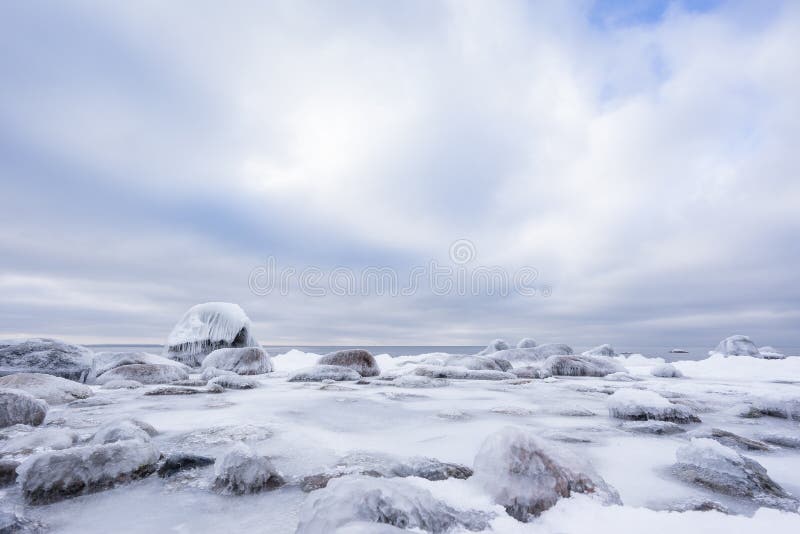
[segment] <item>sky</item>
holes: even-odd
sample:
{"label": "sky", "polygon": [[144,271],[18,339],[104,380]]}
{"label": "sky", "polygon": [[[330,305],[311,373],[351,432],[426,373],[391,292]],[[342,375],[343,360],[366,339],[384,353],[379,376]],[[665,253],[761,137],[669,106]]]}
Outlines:
{"label": "sky", "polygon": [[[497,337],[579,345],[712,347],[729,334],[749,334],[759,346],[800,347],[800,176],[800,3],[791,1],[412,1],[143,2],[1,2],[0,11],[0,337],[49,336],[80,343],[162,343],[184,311],[200,301],[236,301],[249,314],[258,340],[267,345],[482,345]],[[433,262],[468,274],[485,267],[511,275],[535,268],[534,294],[436,291],[424,284],[402,294],[363,290],[339,295],[330,290],[331,274],[389,268],[401,279]],[[268,294],[254,284],[271,260],[279,273],[304,272],[311,277]],[[465,245],[468,258],[451,256],[455,246]],[[310,295],[309,280],[326,294]]]}

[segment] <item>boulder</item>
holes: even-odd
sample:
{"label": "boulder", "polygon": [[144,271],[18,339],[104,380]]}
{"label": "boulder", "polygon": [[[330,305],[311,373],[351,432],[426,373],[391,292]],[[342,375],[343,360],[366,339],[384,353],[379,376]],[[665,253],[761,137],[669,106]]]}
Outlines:
{"label": "boulder", "polygon": [[231,376],[223,375],[211,379],[208,383],[209,386],[218,385],[225,389],[237,389],[241,390],[246,389],[253,389],[258,387],[259,383],[257,380],[243,376],[235,375]]}
{"label": "boulder", "polygon": [[133,380],[128,380],[117,379],[113,380],[109,380],[102,385],[102,389],[110,390],[121,389],[137,389],[143,387],[143,383]]}
{"label": "boulder", "polygon": [[317,382],[325,380],[344,381],[356,381],[361,379],[362,377],[358,372],[351,368],[347,367],[331,365],[315,365],[317,366],[308,367],[297,370],[288,376],[288,382]]}
{"label": "boulder", "polygon": [[356,371],[363,377],[371,377],[380,375],[380,369],[375,359],[371,353],[365,350],[357,349],[350,349],[346,350],[342,350],[325,355],[320,358],[317,363],[319,365],[332,365],[346,367],[350,368]]}
{"label": "boulder", "polygon": [[547,358],[542,365],[542,369],[548,372],[553,376],[587,376],[600,377],[619,372],[624,372],[625,368],[615,361],[606,357],[597,357],[582,355],[555,355]]}
{"label": "boulder", "polygon": [[667,421],[648,420],[646,421],[635,421],[625,422],[619,427],[623,430],[642,434],[665,435],[669,435],[687,432],[683,427],[675,423]]}
{"label": "boulder", "polygon": [[517,348],[498,351],[492,355],[496,358],[500,358],[512,362],[540,362],[546,360],[548,357],[558,355],[573,355],[573,349],[567,345],[558,343],[549,343],[527,348]]}
{"label": "boulder", "polygon": [[272,362],[268,354],[261,347],[244,347],[240,348],[229,348],[217,349],[206,356],[201,365],[201,369],[214,368],[227,371],[231,371],[239,375],[251,375],[268,373],[273,370]]}
{"label": "boulder", "polygon": [[110,370],[124,365],[143,364],[170,365],[175,366],[188,372],[190,368],[182,363],[166,358],[162,356],[146,352],[100,352],[95,354],[92,363],[92,374],[95,379]]}
{"label": "boulder", "polygon": [[775,433],[767,433],[759,436],[760,440],[769,444],[778,446],[783,448],[800,449],[800,435],[796,435]]}
{"label": "boulder", "polygon": [[41,425],[47,413],[48,407],[46,402],[33,396],[25,391],[5,388],[0,388],[0,428],[18,424],[22,424],[34,426]]}
{"label": "boulder", "polygon": [[90,441],[93,444],[104,444],[127,440],[137,440],[149,442],[151,437],[157,435],[156,429],[151,425],[145,422],[135,419],[123,419],[104,424],[95,432]]}
{"label": "boulder", "polygon": [[13,512],[5,511],[0,511],[0,533],[5,534],[40,534],[49,531],[48,527],[44,524],[38,521],[30,519]]}
{"label": "boulder", "polygon": [[215,350],[223,348],[260,347],[258,343],[251,333],[252,325],[250,320],[242,309],[236,304],[220,302],[210,302],[196,305],[189,309],[178,322],[168,336],[165,352],[166,357],[194,367],[199,366],[205,357]]}
{"label": "boulder", "polygon": [[37,398],[44,400],[50,405],[67,403],[79,399],[84,399],[93,395],[92,389],[83,384],[53,375],[37,373],[17,373],[0,377],[0,388],[7,388],[25,391]]}
{"label": "boulder", "polygon": [[164,478],[170,477],[181,471],[209,466],[215,464],[215,459],[208,457],[195,454],[185,453],[172,453],[167,457],[162,465],[158,469],[157,473],[159,477]]}
{"label": "boulder", "polygon": [[449,366],[462,367],[471,370],[492,370],[505,372],[512,368],[511,363],[500,358],[495,359],[491,356],[454,355],[447,358],[444,362],[444,366]]}
{"label": "boulder", "polygon": [[620,389],[613,393],[606,402],[611,416],[619,419],[639,421],[655,420],[660,421],[665,421],[684,424],[701,421],[687,406],[672,403],[667,399],[652,391],[633,389]]}
{"label": "boulder", "polygon": [[238,374],[234,372],[218,369],[215,367],[208,367],[203,370],[201,377],[202,380],[208,381],[219,376],[234,376]]}
{"label": "boulder", "polygon": [[517,343],[516,347],[519,348],[532,348],[537,346],[537,345],[536,341],[530,338],[523,338]]}
{"label": "boulder", "polygon": [[613,348],[610,344],[604,344],[583,352],[582,355],[587,356],[599,356],[612,357],[617,356]]}
{"label": "boulder", "polygon": [[283,485],[285,481],[272,464],[269,459],[256,453],[253,449],[242,443],[237,443],[226,453],[215,461],[215,477],[213,487],[218,493],[239,495],[257,493],[262,491],[275,489]]}
{"label": "boulder", "polygon": [[663,378],[682,378],[683,374],[678,368],[673,365],[669,363],[664,363],[666,364],[657,365],[650,369],[650,375]]}
{"label": "boulder", "polygon": [[188,374],[183,368],[174,365],[152,364],[130,364],[114,368],[106,372],[96,379],[98,384],[105,384],[112,381],[123,380],[135,381],[144,384],[165,384],[190,378]]}
{"label": "boulder", "polygon": [[724,430],[717,428],[712,428],[708,437],[728,447],[751,451],[769,451],[773,449],[765,442],[744,437],[729,431]]}
{"label": "boulder", "polygon": [[19,434],[1,442],[0,452],[0,456],[9,457],[23,457],[38,452],[50,450],[58,450],[70,448],[78,442],[79,437],[74,431],[58,428],[50,428],[44,427],[31,432]]}
{"label": "boulder", "polygon": [[749,356],[757,358],[762,357],[758,349],[748,336],[741,335],[733,335],[721,341],[712,353],[718,353],[727,356]]}
{"label": "boulder", "polygon": [[81,382],[85,382],[91,370],[92,352],[88,349],[81,346],[69,344],[58,340],[46,338],[32,338],[28,339],[0,341],[0,375],[19,373],[43,373]]}

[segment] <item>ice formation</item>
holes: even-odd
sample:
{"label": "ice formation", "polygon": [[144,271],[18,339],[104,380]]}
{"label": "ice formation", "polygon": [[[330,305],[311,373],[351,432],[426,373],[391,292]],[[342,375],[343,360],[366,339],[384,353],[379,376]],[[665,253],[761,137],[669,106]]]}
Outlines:
{"label": "ice formation", "polygon": [[219,376],[232,376],[237,374],[236,372],[219,369],[215,367],[207,367],[203,369],[201,375],[201,379],[207,381]]}
{"label": "ice formation", "polygon": [[348,349],[331,353],[322,357],[317,361],[318,365],[332,365],[346,367],[350,368],[356,371],[363,377],[371,377],[380,375],[380,369],[374,357],[370,352],[360,349]]}
{"label": "ice formation", "polygon": [[505,340],[499,339],[495,339],[484,349],[476,354],[481,355],[487,355],[492,354],[499,351],[506,350],[510,348],[508,344]]}
{"label": "ice formation", "polygon": [[740,335],[733,335],[721,341],[715,349],[709,354],[717,353],[726,356],[749,356],[757,358],[762,357],[758,349],[748,336]]}
{"label": "ice formation", "polygon": [[770,346],[759,347],[758,351],[762,358],[767,359],[784,359],[787,357],[774,348]]}
{"label": "ice formation", "polygon": [[679,369],[673,365],[668,363],[663,364],[659,365],[653,367],[650,372],[653,376],[665,378],[679,378],[683,377],[683,373]]}
{"label": "ice formation", "polygon": [[490,370],[506,372],[512,367],[509,361],[501,358],[496,358],[491,355],[486,356],[464,355],[453,355],[444,360],[444,365],[449,366],[462,367],[471,370]]}
{"label": "ice formation", "polygon": [[250,320],[240,306],[231,303],[217,302],[210,302],[196,305],[189,309],[178,322],[169,335],[165,349],[166,356],[194,367],[199,366],[206,355],[217,349],[231,347],[259,347],[258,343],[251,333],[252,326]]}
{"label": "ice formation", "polygon": [[531,338],[523,338],[517,343],[516,347],[519,348],[532,348],[537,346],[537,345],[536,341]]}
{"label": "ice formation", "polygon": [[176,366],[188,372],[189,367],[181,363],[159,355],[145,352],[100,352],[94,354],[92,362],[92,374],[94,379],[110,370],[121,366],[135,364],[146,364],[169,365]]}
{"label": "ice formation", "polygon": [[728,447],[751,451],[769,451],[773,449],[765,442],[744,437],[729,431],[717,428],[712,428],[708,436],[709,437]]}
{"label": "ice formation", "polygon": [[215,462],[215,470],[214,489],[220,493],[237,495],[255,493],[278,488],[286,482],[274,467],[269,459],[256,453],[252,448],[242,443],[238,443]]}
{"label": "ice formation", "polygon": [[18,373],[0,377],[0,388],[9,388],[25,391],[36,397],[44,400],[51,405],[68,403],[77,399],[84,399],[93,395],[92,389],[83,384],[56,376],[38,373]]}
{"label": "ice formation", "polygon": [[49,407],[46,402],[36,398],[27,392],[19,390],[4,388],[0,388],[0,428],[17,424],[21,424],[37,426],[43,422]]}
{"label": "ice formation", "polygon": [[604,344],[583,352],[582,355],[587,356],[605,356],[610,357],[617,356],[613,348],[610,344]]}
{"label": "ice formation", "polygon": [[228,348],[218,349],[212,352],[202,361],[201,368],[204,370],[211,367],[226,371],[231,371],[240,375],[251,375],[268,373],[272,371],[272,363],[268,354],[261,347],[243,347],[241,348]]}
{"label": "ice formation", "polygon": [[96,379],[97,383],[102,385],[112,381],[123,380],[131,380],[139,382],[143,384],[161,384],[188,379],[189,375],[183,368],[173,365],[151,364],[131,364],[113,368],[106,372]]}
{"label": "ice formation", "polygon": [[317,365],[310,367],[300,369],[290,374],[288,380],[291,382],[324,381],[322,380],[347,381],[355,381],[363,378],[358,372],[348,367],[329,365]]}
{"label": "ice formation", "polygon": [[507,372],[492,370],[471,370],[463,367],[449,366],[442,366],[420,365],[414,371],[415,374],[432,378],[483,380],[500,380],[513,379],[518,378],[514,374]]}
{"label": "ice formation", "polygon": [[90,372],[92,360],[92,352],[87,348],[48,338],[31,338],[16,340],[0,340],[0,375],[16,373],[44,373],[82,382],[86,380]]}
{"label": "ice formation", "polygon": [[209,466],[215,464],[215,458],[188,453],[172,453],[165,459],[163,464],[159,468],[157,472],[159,477],[164,478],[170,477],[184,470],[193,469]]}
{"label": "ice formation", "polygon": [[245,376],[233,375],[222,375],[211,379],[208,383],[209,386],[217,385],[227,389],[252,389],[259,386],[259,382],[256,380]]}
{"label": "ice formation", "polygon": [[606,357],[598,357],[583,355],[579,356],[575,355],[555,355],[547,358],[542,365],[543,369],[553,376],[589,376],[600,377],[619,372],[624,372],[625,370],[618,362]]}
{"label": "ice formation", "polygon": [[150,441],[152,436],[157,434],[156,429],[147,423],[136,419],[125,419],[114,421],[107,423],[96,430],[90,441],[93,444],[104,444],[127,440],[131,440]]}
{"label": "ice formation", "polygon": [[54,428],[41,428],[28,433],[18,435],[4,441],[0,447],[0,456],[7,458],[15,458],[24,457],[37,452],[41,452],[49,450],[59,450],[71,447],[78,441],[79,437],[75,432],[69,430]]}
{"label": "ice formation", "polygon": [[609,412],[615,418],[630,420],[650,420],[669,421],[679,423],[699,422],[700,420],[688,407],[672,403],[667,399],[652,391],[626,388],[614,392],[607,401]]}
{"label": "ice formation", "polygon": [[551,356],[558,355],[569,355],[573,354],[572,348],[567,345],[558,343],[548,343],[533,347],[508,349],[496,352],[492,356],[513,362],[535,362],[542,361]]}

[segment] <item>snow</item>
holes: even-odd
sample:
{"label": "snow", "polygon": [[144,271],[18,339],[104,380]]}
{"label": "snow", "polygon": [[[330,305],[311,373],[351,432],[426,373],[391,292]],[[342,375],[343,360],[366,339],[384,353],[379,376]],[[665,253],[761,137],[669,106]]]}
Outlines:
{"label": "snow", "polygon": [[272,363],[267,353],[259,347],[245,347],[243,348],[228,348],[218,349],[212,352],[202,360],[201,368],[204,370],[211,367],[227,371],[231,371],[240,375],[250,375],[267,373],[272,371]]}
{"label": "snow", "polygon": [[92,389],[85,385],[74,381],[51,375],[38,373],[19,373],[0,377],[0,388],[8,388],[26,391],[35,397],[45,400],[49,405],[67,403],[79,399],[84,399],[93,395]]}
{"label": "snow", "polygon": [[92,351],[82,346],[69,344],[59,340],[47,338],[30,338],[26,339],[12,339],[0,341],[0,375],[25,372],[30,373],[44,373],[82,382],[86,380],[90,372],[92,360]]}

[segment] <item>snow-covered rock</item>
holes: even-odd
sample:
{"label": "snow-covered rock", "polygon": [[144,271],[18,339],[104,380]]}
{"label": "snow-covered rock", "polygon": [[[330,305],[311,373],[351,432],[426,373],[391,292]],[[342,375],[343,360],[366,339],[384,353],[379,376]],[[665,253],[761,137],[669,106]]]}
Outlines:
{"label": "snow-covered rock", "polygon": [[225,494],[234,494],[239,495],[256,493],[267,490],[275,489],[283,485],[285,481],[275,468],[269,459],[256,453],[252,448],[242,443],[237,443],[215,462],[215,470],[214,489],[218,492]]}
{"label": "snow-covered rock", "polygon": [[625,368],[621,366],[618,362],[606,357],[598,357],[583,355],[555,355],[547,358],[541,367],[553,376],[589,376],[600,377],[619,372],[624,372]]}
{"label": "snow-covered rock", "polygon": [[443,387],[449,385],[449,382],[445,379],[438,379],[412,374],[405,374],[407,375],[402,375],[389,382],[388,385],[404,388],[426,388]]}
{"label": "snow-covered rock", "polygon": [[311,382],[327,380],[342,381],[357,381],[363,377],[356,371],[348,367],[329,365],[318,365],[297,370],[289,375],[288,382]]}
{"label": "snow-covered rock", "polygon": [[219,376],[232,376],[238,374],[234,372],[226,370],[219,369],[215,367],[208,367],[203,369],[201,376],[202,380],[208,381]]}
{"label": "snow-covered rock", "polygon": [[640,421],[651,420],[668,421],[682,424],[701,421],[687,406],[672,403],[667,399],[652,391],[626,388],[618,390],[608,398],[607,405],[611,416],[619,419]]}
{"label": "snow-covered rock", "polygon": [[617,356],[613,348],[610,344],[604,344],[599,346],[595,347],[583,352],[582,355],[587,356],[601,356],[612,357]]}
{"label": "snow-covered rock", "polygon": [[740,335],[733,335],[721,341],[715,349],[709,354],[718,353],[727,356],[749,356],[757,358],[762,357],[758,349],[748,336]]}
{"label": "snow-covered rock", "polygon": [[371,377],[380,375],[380,369],[374,357],[370,352],[360,349],[348,349],[331,353],[321,357],[318,361],[318,365],[331,365],[351,368],[356,371],[363,377]]}
{"label": "snow-covered rock", "polygon": [[431,378],[457,379],[478,380],[500,380],[513,379],[517,378],[513,373],[491,370],[472,370],[461,367],[449,366],[437,366],[421,365],[414,370],[414,374]]}
{"label": "snow-covered rock", "polygon": [[631,421],[622,423],[620,428],[627,431],[643,434],[668,435],[682,433],[686,432],[685,428],[675,423],[667,421],[649,420],[645,421]]}
{"label": "snow-covered rock", "polygon": [[0,377],[0,388],[10,388],[25,391],[37,398],[44,399],[49,405],[67,403],[79,399],[84,399],[93,395],[92,389],[83,384],[53,375],[37,373],[17,373]]}
{"label": "snow-covered rock", "polygon": [[0,388],[0,428],[18,424],[37,426],[42,424],[48,410],[48,406],[46,402],[33,396],[25,391],[5,388]]}
{"label": "snow-covered rock", "polygon": [[449,366],[462,367],[471,370],[481,370],[508,371],[512,366],[508,361],[498,358],[497,359],[492,356],[458,355],[454,355],[447,358],[444,362],[444,366]]}
{"label": "snow-covered rock", "polygon": [[262,374],[271,372],[273,368],[271,360],[268,354],[261,347],[243,347],[241,348],[228,348],[218,349],[212,352],[202,361],[201,368],[204,370],[210,368],[216,368],[221,370],[230,371],[240,375],[247,375]]}
{"label": "snow-covered rock", "polygon": [[58,340],[46,338],[32,338],[17,340],[0,340],[0,375],[19,373],[44,373],[82,382],[86,381],[91,369],[92,353],[89,349],[81,346],[69,344]]}
{"label": "snow-covered rock", "polygon": [[767,416],[785,419],[800,421],[800,396],[796,395],[776,394],[770,394],[752,398],[746,412],[742,416],[751,417],[756,417]]}
{"label": "snow-covered rock", "polygon": [[110,380],[106,382],[102,385],[102,389],[114,390],[117,389],[137,389],[143,387],[142,383],[138,381],[132,380],[114,379],[116,380]]}
{"label": "snow-covered rock", "polygon": [[506,341],[501,339],[495,339],[485,348],[481,351],[476,354],[479,355],[485,355],[492,354],[496,352],[509,349],[510,347]]}
{"label": "snow-covered rock", "polygon": [[362,532],[380,532],[379,528],[388,525],[402,529],[434,533],[441,533],[458,530],[478,531],[488,528],[488,514],[474,511],[455,509],[437,499],[428,491],[400,479],[388,479],[365,477],[347,477],[330,481],[326,488],[310,493],[301,507],[296,534],[314,534],[335,532],[338,528],[354,522],[370,522],[376,527]]}
{"label": "snow-covered rock", "polygon": [[129,440],[99,445],[91,445],[41,453],[32,456],[22,462],[17,471],[19,484],[26,501],[31,504],[43,504],[110,488],[124,482],[144,477],[154,472],[160,455],[152,443],[135,440]]}
{"label": "snow-covered rock", "polygon": [[256,380],[245,376],[233,375],[223,375],[211,379],[208,383],[209,386],[216,385],[220,386],[226,389],[236,389],[240,390],[245,389],[253,389],[259,387],[259,382]]}
{"label": "snow-covered rock", "polygon": [[165,351],[167,357],[194,367],[199,366],[204,358],[214,350],[230,347],[259,347],[258,343],[251,333],[252,327],[250,320],[240,306],[232,303],[210,302],[196,305],[189,309],[178,322],[168,336]]}
{"label": "snow-covered rock", "polygon": [[139,364],[146,364],[169,365],[178,367],[188,372],[190,368],[181,363],[159,355],[141,351],[139,352],[99,352],[94,354],[92,362],[92,370],[91,374],[94,379],[112,369],[126,365]]}
{"label": "snow-covered rock", "polygon": [[770,346],[765,346],[758,349],[758,350],[762,358],[767,359],[784,359],[787,357],[774,348]]}
{"label": "snow-covered rock", "polygon": [[548,343],[533,347],[508,349],[496,352],[492,356],[497,358],[501,358],[510,362],[537,362],[542,361],[551,356],[558,355],[573,355],[573,349],[567,345],[558,343]]}
{"label": "snow-covered rock", "polygon": [[135,419],[124,419],[107,423],[101,426],[94,434],[91,439],[91,444],[104,444],[127,440],[138,440],[148,442],[153,435],[154,437],[157,433],[156,429],[151,425],[143,421]]}
{"label": "snow-covered rock", "polygon": [[159,477],[164,478],[170,477],[181,471],[209,466],[215,463],[214,458],[188,453],[172,453],[167,457],[162,465],[158,469],[157,473]]}
{"label": "snow-covered rock", "polygon": [[657,365],[651,368],[650,372],[652,376],[660,377],[665,378],[679,378],[683,377],[683,373],[679,369],[673,365],[669,363],[665,363],[663,364]]}
{"label": "snow-covered rock", "polygon": [[492,498],[498,504],[502,505],[510,515],[520,521],[527,522],[553,506],[561,498],[566,498],[575,493],[589,494],[599,498],[606,503],[620,503],[618,492],[609,486],[584,463],[550,447],[528,432],[518,428],[506,427],[492,434],[485,440],[476,456],[474,464],[474,479]]}
{"label": "snow-covered rock", "polygon": [[528,379],[541,379],[551,377],[553,377],[549,370],[544,369],[542,365],[532,365],[514,368],[510,372],[519,378]]}
{"label": "snow-covered rock", "polygon": [[139,382],[143,384],[165,384],[190,378],[188,374],[183,368],[174,365],[152,364],[130,364],[114,368],[104,373],[96,379],[97,383],[102,385],[112,381],[123,380],[130,380]]}
{"label": "snow-covered rock", "polygon": [[751,451],[769,451],[773,449],[765,442],[744,437],[729,431],[717,428],[712,428],[709,434],[701,437],[708,437],[728,447]]}
{"label": "snow-covered rock", "polygon": [[798,511],[798,501],[788,493],[769,477],[766,470],[757,462],[711,439],[703,438],[692,438],[691,443],[676,450],[677,462],[672,469],[673,473],[684,481],[702,486],[711,490],[724,494],[751,499],[761,505],[791,511]]}
{"label": "snow-covered rock", "polygon": [[537,345],[536,341],[531,338],[523,338],[517,343],[516,347],[519,348],[532,348],[537,346]]}
{"label": "snow-covered rock", "polygon": [[12,457],[27,456],[33,453],[51,450],[59,450],[71,447],[78,441],[79,437],[75,432],[66,429],[50,428],[38,428],[31,432],[18,435],[1,442],[0,451],[0,456]]}

